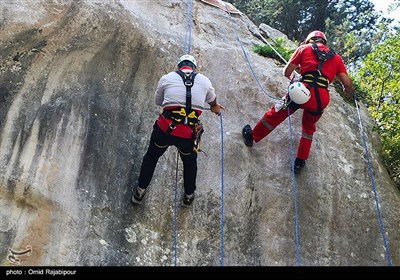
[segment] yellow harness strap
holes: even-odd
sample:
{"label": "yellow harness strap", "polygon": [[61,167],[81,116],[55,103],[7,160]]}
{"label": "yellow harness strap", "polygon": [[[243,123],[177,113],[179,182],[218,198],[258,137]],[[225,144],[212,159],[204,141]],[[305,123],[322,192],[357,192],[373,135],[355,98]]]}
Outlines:
{"label": "yellow harness strap", "polygon": [[321,76],[317,77],[314,75],[310,73],[306,73],[308,74],[304,74],[302,81],[308,83],[313,84],[311,83],[316,83],[319,87],[328,88],[329,84],[329,80],[324,76]]}

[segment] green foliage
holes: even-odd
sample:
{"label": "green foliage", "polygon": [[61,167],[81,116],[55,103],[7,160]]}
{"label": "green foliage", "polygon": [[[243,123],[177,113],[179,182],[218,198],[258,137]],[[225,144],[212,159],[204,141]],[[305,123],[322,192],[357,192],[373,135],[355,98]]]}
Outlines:
{"label": "green foliage", "polygon": [[[287,61],[289,60],[292,54],[295,50],[287,47],[285,46],[287,42],[284,38],[280,37],[275,40],[276,41],[269,42],[270,44],[257,45],[254,47],[254,51],[259,54],[263,56],[272,58],[280,60],[283,62],[281,58],[279,57],[281,56]],[[278,51],[279,55],[277,53]]]}
{"label": "green foliage", "polygon": [[388,170],[400,190],[400,33],[398,30],[397,33],[390,36],[382,43],[377,46],[374,51],[369,54],[363,62],[356,79],[361,90],[366,93],[365,101],[372,116],[376,122],[378,131],[382,139],[383,151],[383,158]]}
{"label": "green foliage", "polygon": [[355,62],[362,58],[371,51],[371,47],[385,33],[380,33],[380,36],[375,36],[380,24],[387,25],[391,22],[384,18],[378,21],[379,16],[374,9],[374,5],[368,0],[256,0],[248,1],[240,0],[231,0],[230,2],[243,12],[257,25],[264,23],[286,34],[290,40],[302,42],[312,30],[321,30],[328,36],[328,45],[332,47],[337,53],[344,54],[344,60],[346,64]]}

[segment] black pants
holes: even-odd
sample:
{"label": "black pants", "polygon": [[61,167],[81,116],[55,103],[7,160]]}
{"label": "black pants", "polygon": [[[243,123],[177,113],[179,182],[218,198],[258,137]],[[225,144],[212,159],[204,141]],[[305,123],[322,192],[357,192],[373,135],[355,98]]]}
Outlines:
{"label": "black pants", "polygon": [[138,187],[145,189],[149,185],[151,180],[159,158],[162,156],[169,146],[173,145],[178,148],[183,164],[184,190],[187,195],[193,194],[196,188],[197,166],[197,152],[193,151],[194,144],[194,140],[167,135],[159,128],[157,124],[154,124],[148,149],[143,159],[138,180]]}

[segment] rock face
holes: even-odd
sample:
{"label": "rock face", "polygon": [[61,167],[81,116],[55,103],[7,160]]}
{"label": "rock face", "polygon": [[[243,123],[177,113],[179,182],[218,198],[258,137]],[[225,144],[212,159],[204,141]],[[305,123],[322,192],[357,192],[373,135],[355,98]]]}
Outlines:
{"label": "rock face", "polygon": [[[266,138],[249,148],[242,143],[241,130],[246,123],[254,125],[276,101],[271,97],[283,95],[289,82],[283,77],[281,63],[257,55],[252,50],[255,43],[262,43],[248,30],[256,27],[243,16],[230,14],[200,1],[163,0],[159,1],[57,1],[19,1],[7,0],[0,3],[0,130],[0,255],[2,265],[153,266],[295,266],[300,263],[305,266],[384,266],[389,263],[378,217],[382,218],[391,264],[399,266],[399,223],[400,195],[379,159],[379,138],[373,133],[371,119],[362,106],[361,113],[375,184],[371,183],[356,107],[345,103],[332,87],[330,104],[318,124],[310,156],[303,174],[291,177],[291,150],[295,154],[301,131],[301,111],[296,113]],[[199,71],[211,78],[219,99],[226,108],[220,118],[206,110],[201,118],[205,128],[202,146],[207,155],[200,153],[198,159],[197,197],[191,209],[181,208],[179,204],[182,191],[182,165],[175,147],[170,147],[160,160],[142,206],[133,205],[130,201],[153,124],[161,110],[154,103],[154,91],[161,75],[175,69],[177,58],[189,49],[198,61]],[[11,252],[25,250],[30,244],[31,252],[18,256]],[[374,184],[379,202],[380,217],[375,202]],[[192,21],[187,21],[190,10]]]}

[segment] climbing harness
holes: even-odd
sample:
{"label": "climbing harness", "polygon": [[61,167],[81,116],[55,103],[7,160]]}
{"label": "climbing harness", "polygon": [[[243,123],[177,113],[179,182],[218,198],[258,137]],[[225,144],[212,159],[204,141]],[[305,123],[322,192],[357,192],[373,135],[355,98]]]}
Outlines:
{"label": "climbing harness", "polygon": [[331,58],[336,54],[334,50],[330,49],[330,51],[328,52],[319,49],[316,43],[313,43],[312,46],[313,51],[317,54],[319,60],[318,71],[321,76],[322,74],[322,69],[323,63],[330,59]]}
{"label": "climbing harness", "polygon": [[186,87],[186,108],[180,108],[180,110],[174,109],[167,109],[169,110],[164,109],[162,114],[167,118],[173,120],[169,127],[166,133],[169,134],[176,128],[177,124],[182,123],[188,125],[192,127],[199,122],[197,113],[191,107],[191,88],[193,85],[194,79],[197,73],[193,72],[189,73],[185,73],[180,70],[175,72],[181,76]]}
{"label": "climbing harness", "polygon": [[187,114],[187,109],[183,108],[179,108],[181,109],[164,109],[162,113],[162,115],[169,119],[173,120],[166,132],[168,134],[170,134],[176,127],[176,125],[181,123],[186,125],[193,126],[197,123],[199,122],[198,117],[196,111],[193,111],[189,114]]}
{"label": "climbing harness", "polygon": [[[306,91],[302,89],[301,83],[307,83],[306,89],[309,90],[313,87],[315,95],[317,104],[317,111],[307,111],[313,115],[320,115],[323,113],[319,90],[319,88],[329,88],[329,80],[322,72],[323,63],[334,56],[336,53],[332,49],[328,52],[319,49],[316,43],[312,43],[312,48],[319,60],[319,62],[317,70],[304,73],[300,78],[298,82],[298,77],[294,76],[290,82],[288,89],[288,94],[284,97],[277,101],[275,105],[275,111],[277,112],[283,108],[285,109],[288,107],[294,110],[299,109],[301,104],[307,102],[310,96]],[[298,85],[297,87],[293,87],[293,84]],[[295,91],[291,95],[291,90]],[[299,95],[298,93],[304,93]]]}
{"label": "climbing harness", "polygon": [[189,125],[192,129],[193,133],[194,146],[193,150],[198,153],[202,151],[200,147],[201,137],[204,131],[203,125],[198,118],[196,111],[192,110],[191,103],[191,88],[193,85],[195,77],[198,74],[195,72],[185,73],[179,70],[176,72],[181,76],[186,87],[186,112],[184,123]]}
{"label": "climbing harness", "polygon": [[186,88],[186,107],[179,110],[173,109],[167,110],[163,110],[163,115],[167,118],[173,120],[166,132],[168,135],[175,129],[177,125],[181,123],[190,126],[192,130],[192,137],[194,141],[194,146],[193,150],[198,153],[203,151],[200,149],[201,137],[204,131],[203,125],[198,118],[198,115],[196,111],[192,109],[191,102],[191,89],[194,83],[194,80],[197,74],[196,72],[192,72],[186,73],[180,70],[177,70],[176,73],[180,75]]}
{"label": "climbing harness", "polygon": [[322,72],[322,68],[324,63],[328,60],[334,57],[336,53],[331,48],[329,52],[319,49],[316,43],[312,43],[312,48],[314,52],[317,56],[319,60],[318,67],[316,71],[311,71],[303,74],[301,81],[308,84],[307,88],[309,89],[314,88],[314,91],[317,104],[317,111],[307,111],[313,115],[322,115],[323,111],[320,97],[319,88],[328,88],[329,84],[329,80]]}

